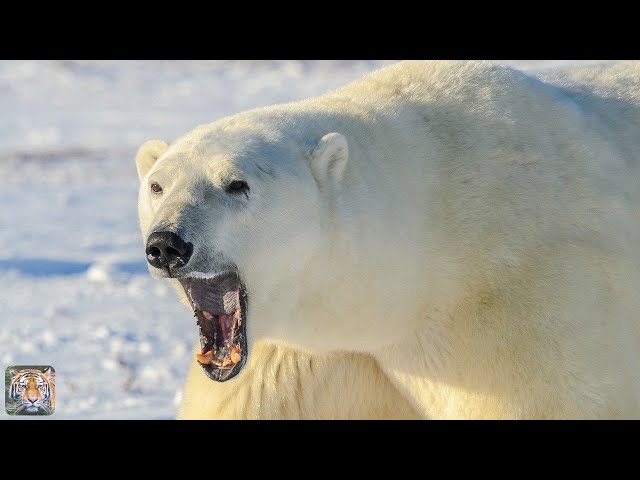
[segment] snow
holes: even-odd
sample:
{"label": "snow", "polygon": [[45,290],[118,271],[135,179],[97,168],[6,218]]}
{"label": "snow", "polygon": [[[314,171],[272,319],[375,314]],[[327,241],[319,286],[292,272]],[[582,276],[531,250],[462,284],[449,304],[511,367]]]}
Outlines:
{"label": "snow", "polygon": [[[316,95],[358,77],[391,61],[0,61],[0,104],[4,105],[0,123],[0,280],[0,369],[13,364],[50,364],[56,369],[57,405],[53,418],[120,418],[173,419],[182,397],[182,386],[197,334],[191,311],[179,303],[170,285],[151,278],[146,269],[142,239],[137,226],[137,178],[133,160],[138,145],[149,138],[173,139],[198,125],[244,109]],[[557,61],[507,61],[522,69],[544,69],[585,62]],[[0,418],[11,418],[1,410]]]}

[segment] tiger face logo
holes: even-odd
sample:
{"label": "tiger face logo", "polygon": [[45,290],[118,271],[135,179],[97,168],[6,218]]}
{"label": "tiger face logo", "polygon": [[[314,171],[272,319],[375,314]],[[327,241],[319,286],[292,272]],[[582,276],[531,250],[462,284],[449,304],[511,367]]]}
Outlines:
{"label": "tiger face logo", "polygon": [[41,367],[19,367],[16,366],[7,368],[7,373],[10,378],[9,388],[6,393],[6,408],[8,414],[15,415],[48,415],[52,414],[55,408],[55,372],[53,368],[49,366]]}

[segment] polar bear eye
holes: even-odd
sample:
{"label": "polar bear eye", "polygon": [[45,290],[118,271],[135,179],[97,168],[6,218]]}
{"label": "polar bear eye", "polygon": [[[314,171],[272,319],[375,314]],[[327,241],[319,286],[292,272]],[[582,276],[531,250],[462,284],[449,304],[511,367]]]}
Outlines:
{"label": "polar bear eye", "polygon": [[247,183],[243,181],[237,180],[232,182],[227,186],[227,190],[228,192],[237,193],[244,193],[248,191],[249,187]]}
{"label": "polar bear eye", "polygon": [[163,191],[161,186],[157,183],[155,182],[153,183],[152,183],[150,187],[152,192],[155,194],[159,194]]}

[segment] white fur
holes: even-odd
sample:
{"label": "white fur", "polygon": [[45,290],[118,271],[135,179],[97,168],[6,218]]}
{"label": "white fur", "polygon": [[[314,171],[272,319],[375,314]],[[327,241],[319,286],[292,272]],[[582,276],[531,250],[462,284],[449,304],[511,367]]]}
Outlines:
{"label": "white fur", "polygon": [[[640,64],[635,62],[567,71],[542,80],[487,62],[401,62],[317,98],[245,112],[196,129],[171,144],[150,167],[141,168],[140,219],[144,239],[155,228],[173,229],[195,245],[189,275],[211,276],[227,261],[236,263],[249,292],[249,363],[235,380],[216,385],[193,366],[185,391],[184,417],[338,417],[511,418],[640,418],[640,175]],[[224,192],[224,186],[233,179],[247,180],[251,190],[246,196]],[[286,374],[275,374],[284,365],[308,361],[324,365],[322,369],[285,368]],[[149,182],[158,182],[165,189],[161,197],[150,194]],[[295,408],[288,394],[311,403]],[[397,411],[379,406],[397,403]],[[147,158],[144,145],[138,157]]]}

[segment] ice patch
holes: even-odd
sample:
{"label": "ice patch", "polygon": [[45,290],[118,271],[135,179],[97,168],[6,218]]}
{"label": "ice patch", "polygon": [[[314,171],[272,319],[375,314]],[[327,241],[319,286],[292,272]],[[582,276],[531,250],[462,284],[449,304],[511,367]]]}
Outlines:
{"label": "ice patch", "polygon": [[37,350],[35,346],[32,342],[28,341],[22,341],[24,342],[20,342],[19,347],[22,353],[32,353],[37,351]]}
{"label": "ice patch", "polygon": [[99,263],[91,266],[88,270],[86,274],[89,281],[99,283],[106,283],[110,281],[114,273],[114,269],[112,264],[103,263]]}
{"label": "ice patch", "polygon": [[[171,358],[182,358],[187,354],[189,349],[187,348],[185,344],[181,343],[176,343],[173,347],[171,354]],[[194,338],[194,342],[195,344],[195,340]]]}
{"label": "ice patch", "polygon": [[101,365],[103,369],[107,370],[114,371],[118,369],[118,363],[112,359],[110,358],[106,358],[101,361]]}
{"label": "ice patch", "polygon": [[143,368],[140,373],[140,378],[152,382],[157,382],[163,380],[165,380],[170,377],[170,373],[167,368],[156,364],[152,365],[148,365]]}
{"label": "ice patch", "polygon": [[142,400],[134,397],[127,397],[129,398],[125,398],[123,402],[122,402],[125,407],[134,407],[143,404]]}
{"label": "ice patch", "polygon": [[124,346],[122,340],[118,339],[114,339],[112,340],[111,340],[109,348],[112,353],[118,353],[122,351]]}
{"label": "ice patch", "polygon": [[96,339],[104,339],[108,337],[110,332],[108,328],[104,325],[100,325],[94,329],[93,332],[93,337]]}
{"label": "ice patch", "polygon": [[176,391],[173,399],[173,404],[176,408],[180,406],[182,402],[183,397],[183,393],[182,389],[180,389]]}
{"label": "ice patch", "polygon": [[41,339],[44,344],[48,347],[52,347],[56,345],[58,341],[57,335],[52,331],[52,330],[48,329],[44,331],[43,331],[41,335]]}
{"label": "ice patch", "polygon": [[169,291],[169,289],[166,284],[162,283],[157,283],[154,288],[154,292],[156,296],[161,297],[162,297],[166,296]]}

